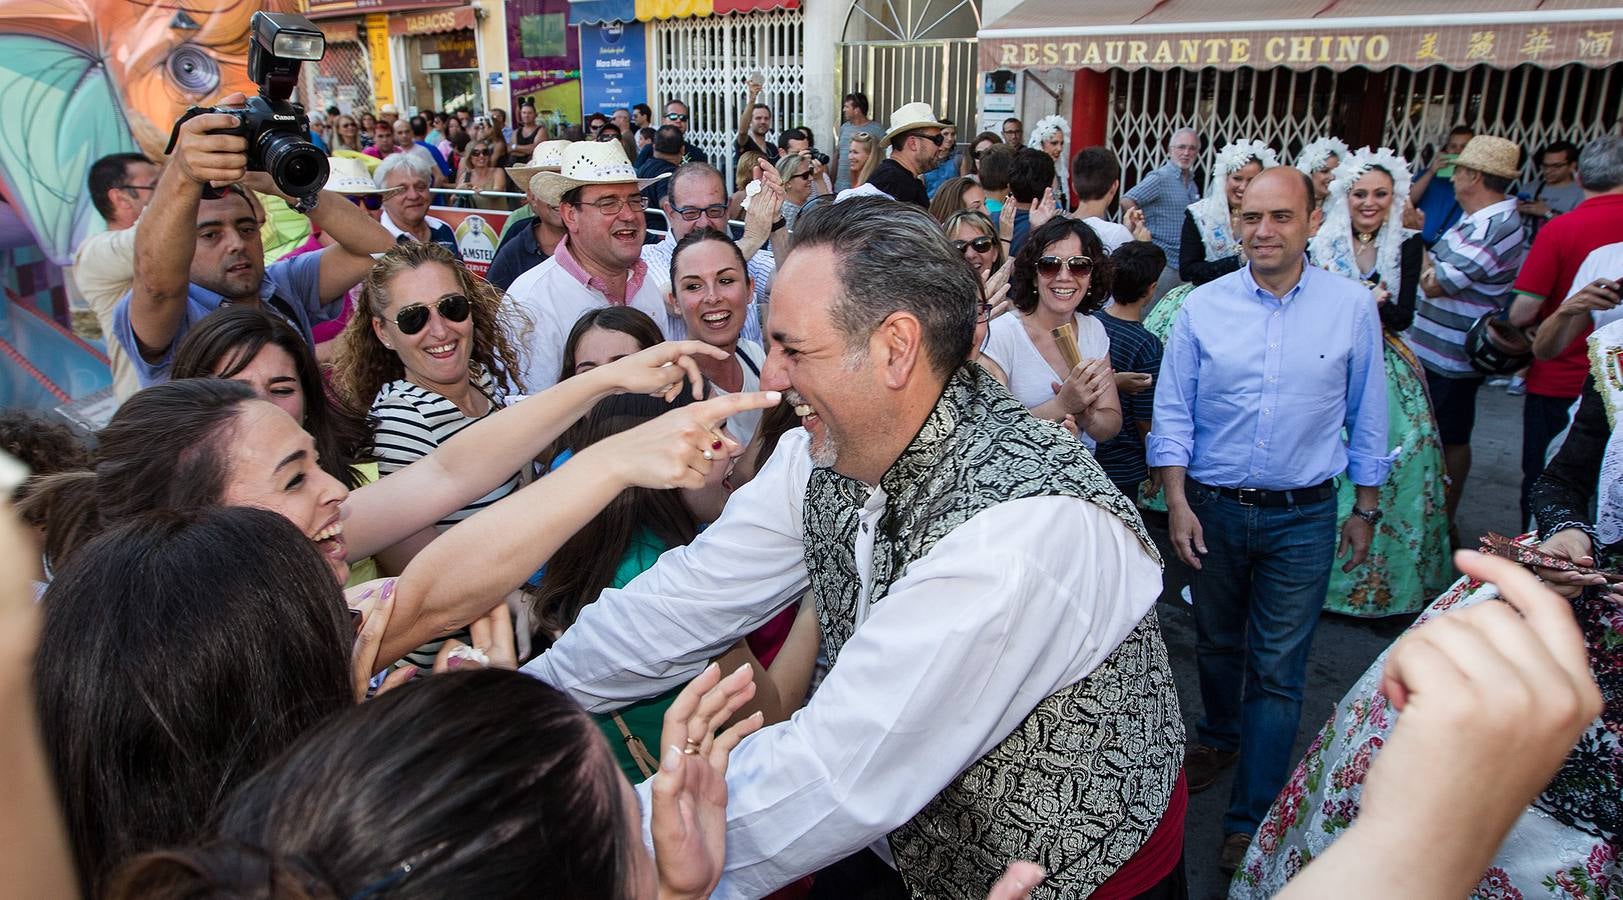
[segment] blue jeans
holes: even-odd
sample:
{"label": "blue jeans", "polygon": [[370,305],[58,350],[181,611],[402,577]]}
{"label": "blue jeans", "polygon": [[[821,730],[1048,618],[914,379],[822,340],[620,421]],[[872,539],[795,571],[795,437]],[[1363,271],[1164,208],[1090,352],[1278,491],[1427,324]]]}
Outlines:
{"label": "blue jeans", "polygon": [[1208,551],[1191,580],[1197,635],[1197,662],[1204,715],[1196,725],[1199,742],[1223,750],[1241,751],[1229,806],[1223,820],[1223,832],[1254,834],[1291,772],[1293,743],[1298,728],[1312,638],[1325,597],[1337,544],[1337,504],[1334,496],[1320,502],[1282,507],[1246,506],[1201,484],[1187,483],[1186,497],[1201,526]]}

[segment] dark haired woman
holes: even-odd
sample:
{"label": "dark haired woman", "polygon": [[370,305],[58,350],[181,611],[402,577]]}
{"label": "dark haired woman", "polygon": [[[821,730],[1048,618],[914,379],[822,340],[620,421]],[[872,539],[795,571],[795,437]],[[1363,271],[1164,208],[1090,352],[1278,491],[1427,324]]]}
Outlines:
{"label": "dark haired woman", "polygon": [[[717,518],[733,488],[730,479],[737,452],[715,468],[701,486],[676,490],[631,489],[622,492],[553,554],[538,588],[533,591],[535,618],[540,628],[539,642],[550,646],[604,590],[624,587],[669,549],[689,544],[703,527]],[[746,664],[757,671],[758,701],[768,724],[780,721],[798,708],[807,691],[817,650],[817,625],[807,603],[796,641],[780,634],[767,655],[768,670],[743,640],[718,661],[728,671]],[[657,738],[665,712],[677,694],[675,690],[631,705],[599,720],[623,771],[634,782],[650,776],[657,765]],[[658,398],[626,394],[605,399],[561,440],[575,454],[664,413],[670,407]],[[573,461],[561,464],[561,471],[568,471]]]}
{"label": "dark haired woman", "polygon": [[575,322],[565,340],[562,365],[558,380],[563,380],[636,353],[663,342],[664,338],[657,324],[645,312],[628,306],[608,306],[587,311]]}
{"label": "dark haired woman", "polygon": [[[1058,216],[1032,231],[1015,258],[1010,296],[1018,315],[1004,315],[992,321],[985,353],[1006,375],[1010,392],[1040,418],[1061,421],[1072,415],[1083,443],[1091,449],[1099,441],[1114,437],[1121,429],[1122,415],[1109,358],[1109,341],[1102,325],[1089,314],[1102,307],[1110,292],[1110,261],[1094,231],[1082,221]],[[1072,366],[1053,331],[1069,325],[1082,362]]]}
{"label": "dark haired woman", "polygon": [[[728,353],[727,359],[698,359],[699,369],[717,394],[758,391],[766,354],[761,345],[740,337],[750,315],[754,286],[741,250],[729,236],[708,227],[691,230],[672,251],[670,277],[672,298],[683,318],[687,335]],[[753,410],[735,417],[729,424],[740,442],[750,444],[761,420],[760,410]]]}

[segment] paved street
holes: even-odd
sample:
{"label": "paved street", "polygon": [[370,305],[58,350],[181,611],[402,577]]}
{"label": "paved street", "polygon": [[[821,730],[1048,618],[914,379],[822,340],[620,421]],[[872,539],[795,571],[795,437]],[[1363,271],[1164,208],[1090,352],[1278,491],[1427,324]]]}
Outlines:
{"label": "paved street", "polygon": [[[1468,546],[1474,546],[1477,537],[1489,531],[1516,534],[1522,399],[1505,395],[1504,388],[1485,386],[1481,392],[1473,444],[1474,462],[1461,507],[1460,534]],[[1319,625],[1309,666],[1308,690],[1296,748],[1298,758],[1347,689],[1407,625],[1412,616],[1365,620],[1326,614]],[[1201,709],[1194,658],[1195,625],[1189,607],[1178,597],[1188,572],[1168,547],[1163,523],[1150,523],[1168,563],[1167,588],[1158,609],[1190,736]],[[1226,776],[1212,789],[1191,797],[1187,815],[1185,861],[1192,900],[1223,897],[1227,888],[1216,867],[1221,834],[1220,821],[1228,800],[1231,778]]]}

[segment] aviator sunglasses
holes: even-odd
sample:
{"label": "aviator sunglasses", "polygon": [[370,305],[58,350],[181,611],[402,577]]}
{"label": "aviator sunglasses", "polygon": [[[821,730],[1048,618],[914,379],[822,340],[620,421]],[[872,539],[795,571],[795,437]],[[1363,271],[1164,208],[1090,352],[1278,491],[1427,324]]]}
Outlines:
{"label": "aviator sunglasses", "polygon": [[1062,265],[1066,266],[1074,277],[1081,277],[1090,273],[1094,267],[1094,263],[1091,258],[1079,255],[1062,259],[1057,256],[1041,256],[1036,263],[1036,269],[1039,274],[1045,277],[1053,277],[1059,274]]}
{"label": "aviator sunglasses", "polygon": [[[430,319],[430,307],[420,304],[414,304],[403,308],[392,322],[403,335],[412,335],[424,330]],[[471,311],[470,301],[466,296],[459,294],[451,294],[442,298],[434,304],[441,317],[450,322],[462,322],[467,320]]]}
{"label": "aviator sunglasses", "polygon": [[958,253],[962,254],[966,247],[977,253],[985,253],[990,252],[993,246],[993,238],[986,236],[980,236],[967,241],[963,240],[953,240],[952,244]]}

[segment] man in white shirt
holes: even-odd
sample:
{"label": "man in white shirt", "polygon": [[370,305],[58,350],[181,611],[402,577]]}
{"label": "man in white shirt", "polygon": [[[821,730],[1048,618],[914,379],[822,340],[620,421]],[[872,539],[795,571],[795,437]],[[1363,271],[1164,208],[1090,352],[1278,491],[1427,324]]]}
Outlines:
{"label": "man in white shirt", "polygon": [[639,191],[663,177],[639,180],[620,142],[574,142],[565,150],[561,172],[540,172],[532,178],[531,191],[540,202],[559,208],[566,234],[553,256],[518,277],[508,289],[508,297],[532,324],[526,343],[524,382],[527,390],[537,392],[559,381],[565,340],[578,318],[588,311],[610,305],[629,305],[649,315],[662,330],[667,327],[663,290],[648,275],[648,265],[640,257],[646,230],[646,198]]}
{"label": "man in white shirt", "polygon": [[106,231],[87,237],[75,251],[72,277],[76,288],[89,303],[102,330],[112,371],[115,396],[121,401],[141,389],[138,374],[129,357],[114,336],[113,314],[120,298],[129,291],[134,278],[134,254],[136,231],[139,217],[150,201],[157,186],[159,169],[140,153],[118,153],[101,158],[90,168],[88,187],[92,202],[106,223]]}
{"label": "man in white shirt", "polygon": [[1119,247],[1134,240],[1150,241],[1153,237],[1144,222],[1143,210],[1134,207],[1123,211],[1124,225],[1105,219],[1120,187],[1121,165],[1115,154],[1108,147],[1098,146],[1082,149],[1072,162],[1072,187],[1079,199],[1075,215],[1085,221],[1100,239],[1107,254],[1111,254]]}
{"label": "man in white shirt", "polygon": [[968,365],[981,287],[932,219],[914,205],[866,196],[815,208],[802,217],[776,283],[762,388],[783,390],[803,421],[695,543],[670,551],[623,590],[604,592],[551,650],[525,668],[596,711],[611,710],[686,682],[719,653],[811,589],[832,668],[804,709],[748,738],[730,757],[726,869],[715,898],[757,897],[870,846],[895,867],[895,889],[929,897],[982,898],[1008,859],[1037,860],[1056,896],[1082,896],[1114,878],[1156,886],[1173,874],[1179,840],[1183,726],[1153,608],[1161,587],[1159,559],[1135,512],[1084,450],[1055,425],[1036,420],[980,367]]}

